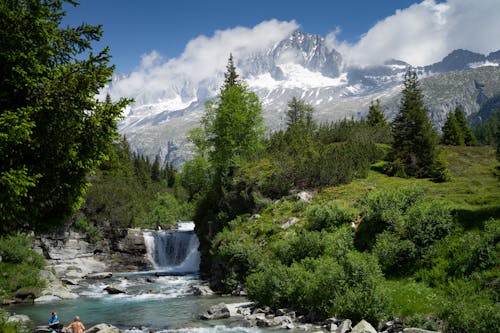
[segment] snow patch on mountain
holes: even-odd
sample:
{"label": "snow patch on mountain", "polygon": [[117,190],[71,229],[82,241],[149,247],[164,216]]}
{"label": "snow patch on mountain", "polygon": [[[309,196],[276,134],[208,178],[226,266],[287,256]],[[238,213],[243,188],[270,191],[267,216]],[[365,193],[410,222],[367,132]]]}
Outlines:
{"label": "snow patch on mountain", "polygon": [[257,76],[252,76],[246,80],[248,84],[251,88],[265,88],[271,90],[282,88],[288,89],[295,88],[308,89],[322,87],[333,87],[345,85],[347,84],[347,74],[343,73],[338,77],[334,78],[325,76],[319,72],[312,71],[296,63],[285,63],[278,66],[284,75],[280,81],[272,77],[271,73],[264,73]]}

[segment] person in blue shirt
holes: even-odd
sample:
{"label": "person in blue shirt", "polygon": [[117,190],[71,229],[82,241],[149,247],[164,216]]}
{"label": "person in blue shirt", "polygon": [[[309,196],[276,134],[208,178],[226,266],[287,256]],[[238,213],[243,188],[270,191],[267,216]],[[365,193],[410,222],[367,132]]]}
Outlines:
{"label": "person in blue shirt", "polygon": [[53,331],[60,332],[63,326],[60,322],[56,312],[52,312],[51,315],[48,320],[48,326],[49,330]]}

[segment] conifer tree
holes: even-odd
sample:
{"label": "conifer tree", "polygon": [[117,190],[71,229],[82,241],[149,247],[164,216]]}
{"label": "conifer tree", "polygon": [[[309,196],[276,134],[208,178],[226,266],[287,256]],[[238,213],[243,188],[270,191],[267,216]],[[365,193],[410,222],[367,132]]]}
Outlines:
{"label": "conifer tree", "polygon": [[473,146],[478,144],[477,140],[474,134],[469,126],[464,114],[461,108],[457,107],[455,110],[454,114],[457,124],[460,129],[461,134],[463,139],[463,143],[468,146]]}
{"label": "conifer tree", "polygon": [[438,159],[437,146],[437,136],[432,126],[426,110],[423,104],[423,98],[416,71],[410,68],[405,75],[404,85],[399,113],[396,116],[392,125],[394,141],[390,155],[392,161],[392,165],[402,169],[397,172],[411,176],[424,177],[433,177]]}
{"label": "conifer tree", "polygon": [[442,128],[442,132],[441,143],[447,145],[454,145],[459,146],[464,145],[464,139],[463,134],[459,125],[456,118],[455,113],[449,112],[446,119],[445,123]]}
{"label": "conifer tree", "polygon": [[368,124],[373,127],[380,126],[386,126],[387,122],[384,114],[380,105],[380,101],[378,98],[375,102],[371,101],[369,108],[369,111],[367,119]]}
{"label": "conifer tree", "polygon": [[232,55],[230,55],[225,76],[225,81],[217,100],[207,103],[206,108],[206,113],[202,121],[207,141],[210,147],[208,157],[214,170],[216,187],[223,186],[224,180],[239,163],[242,159],[247,158],[260,148],[263,135],[263,121],[261,104],[256,94],[250,91],[244,83],[238,80],[238,75],[234,66]]}
{"label": "conifer tree", "polygon": [[234,64],[232,52],[229,57],[227,66],[226,67],[226,71],[224,75],[225,77],[224,84],[222,88],[222,91],[231,86],[234,86],[238,84],[238,77],[239,77],[236,71]]}
{"label": "conifer tree", "polygon": [[288,102],[287,119],[287,125],[288,129],[302,128],[308,130],[312,129],[313,125],[313,120],[312,116],[315,109],[310,105],[301,100],[294,97]]}

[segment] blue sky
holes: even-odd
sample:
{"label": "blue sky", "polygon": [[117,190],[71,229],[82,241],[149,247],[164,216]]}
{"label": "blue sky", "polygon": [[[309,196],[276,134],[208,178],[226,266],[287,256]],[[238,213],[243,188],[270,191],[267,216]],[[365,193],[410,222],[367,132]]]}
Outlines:
{"label": "blue sky", "polygon": [[63,24],[74,26],[83,22],[103,25],[104,35],[101,43],[95,46],[99,48],[105,45],[110,46],[113,57],[112,61],[117,67],[117,72],[129,72],[137,69],[141,62],[141,57],[155,51],[166,60],[180,56],[188,42],[202,35],[211,38],[216,30],[228,30],[239,26],[251,28],[264,21],[275,19],[288,22],[294,19],[301,31],[319,34],[325,36],[335,31],[336,40],[354,44],[378,22],[396,13],[397,9],[403,9],[421,1],[407,0],[303,0],[299,1],[293,0],[211,0],[200,1],[190,0],[169,1],[165,0],[81,0],[79,7],[66,6],[67,14]]}

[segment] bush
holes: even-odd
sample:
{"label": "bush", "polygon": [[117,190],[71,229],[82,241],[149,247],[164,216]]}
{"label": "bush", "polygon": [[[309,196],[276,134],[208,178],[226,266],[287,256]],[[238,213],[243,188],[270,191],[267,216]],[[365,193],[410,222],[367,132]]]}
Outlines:
{"label": "bush", "polygon": [[492,300],[485,294],[478,290],[471,284],[463,280],[458,280],[450,285],[447,291],[448,297],[441,308],[439,315],[444,321],[444,330],[448,333],[461,333],[470,332],[481,333],[500,332],[500,303]]}
{"label": "bush", "polygon": [[3,272],[0,276],[0,302],[2,298],[10,298],[14,297],[15,292],[22,290],[32,290],[34,294],[38,294],[39,290],[44,286],[44,281],[40,277],[39,272],[45,265],[45,259],[39,254],[32,250],[30,238],[21,234],[16,235],[6,236],[0,238],[0,256],[2,260],[0,263],[0,272]]}
{"label": "bush", "polygon": [[324,233],[325,248],[324,253],[328,256],[340,261],[340,260],[346,256],[346,254],[354,249],[354,230],[348,225],[344,225],[332,233]]}
{"label": "bush", "polygon": [[273,246],[273,251],[282,264],[289,265],[294,261],[299,262],[306,258],[316,258],[320,256],[324,253],[326,246],[326,242],[322,233],[315,231],[301,231],[300,233],[291,236],[286,239],[276,242]]}
{"label": "bush", "polygon": [[331,204],[316,204],[308,207],[306,211],[306,215],[308,222],[306,227],[310,230],[315,230],[320,231],[324,229],[331,231],[343,225],[351,222],[355,220],[355,215],[354,211],[339,205]]}
{"label": "bush", "polygon": [[357,248],[362,250],[371,249],[375,243],[377,234],[382,232],[397,225],[401,225],[405,218],[406,211],[419,200],[423,197],[423,191],[416,188],[407,188],[405,189],[396,189],[370,193],[365,197],[358,201],[357,205],[361,208],[362,221],[357,230],[355,240],[355,244]]}
{"label": "bush", "polygon": [[383,232],[377,236],[376,243],[373,249],[373,252],[377,257],[383,272],[388,276],[396,276],[405,275],[414,269],[417,256],[415,244],[408,240],[402,240],[396,235],[390,232]]}
{"label": "bush", "polygon": [[45,264],[44,257],[32,250],[31,245],[31,239],[27,236],[20,234],[14,235],[4,236],[0,238],[0,257],[2,258],[2,262],[7,263],[20,264],[24,263],[39,269],[43,268]]}
{"label": "bush", "polygon": [[358,321],[364,318],[376,325],[384,316],[388,305],[382,286],[384,280],[380,269],[375,258],[370,255],[352,251],[348,253],[340,262],[330,257],[322,257],[315,259],[308,258],[300,262],[294,262],[289,268],[279,263],[268,266],[261,272],[251,274],[247,279],[249,298],[274,308],[283,307],[291,307],[301,310],[314,319],[322,319],[333,315]]}

